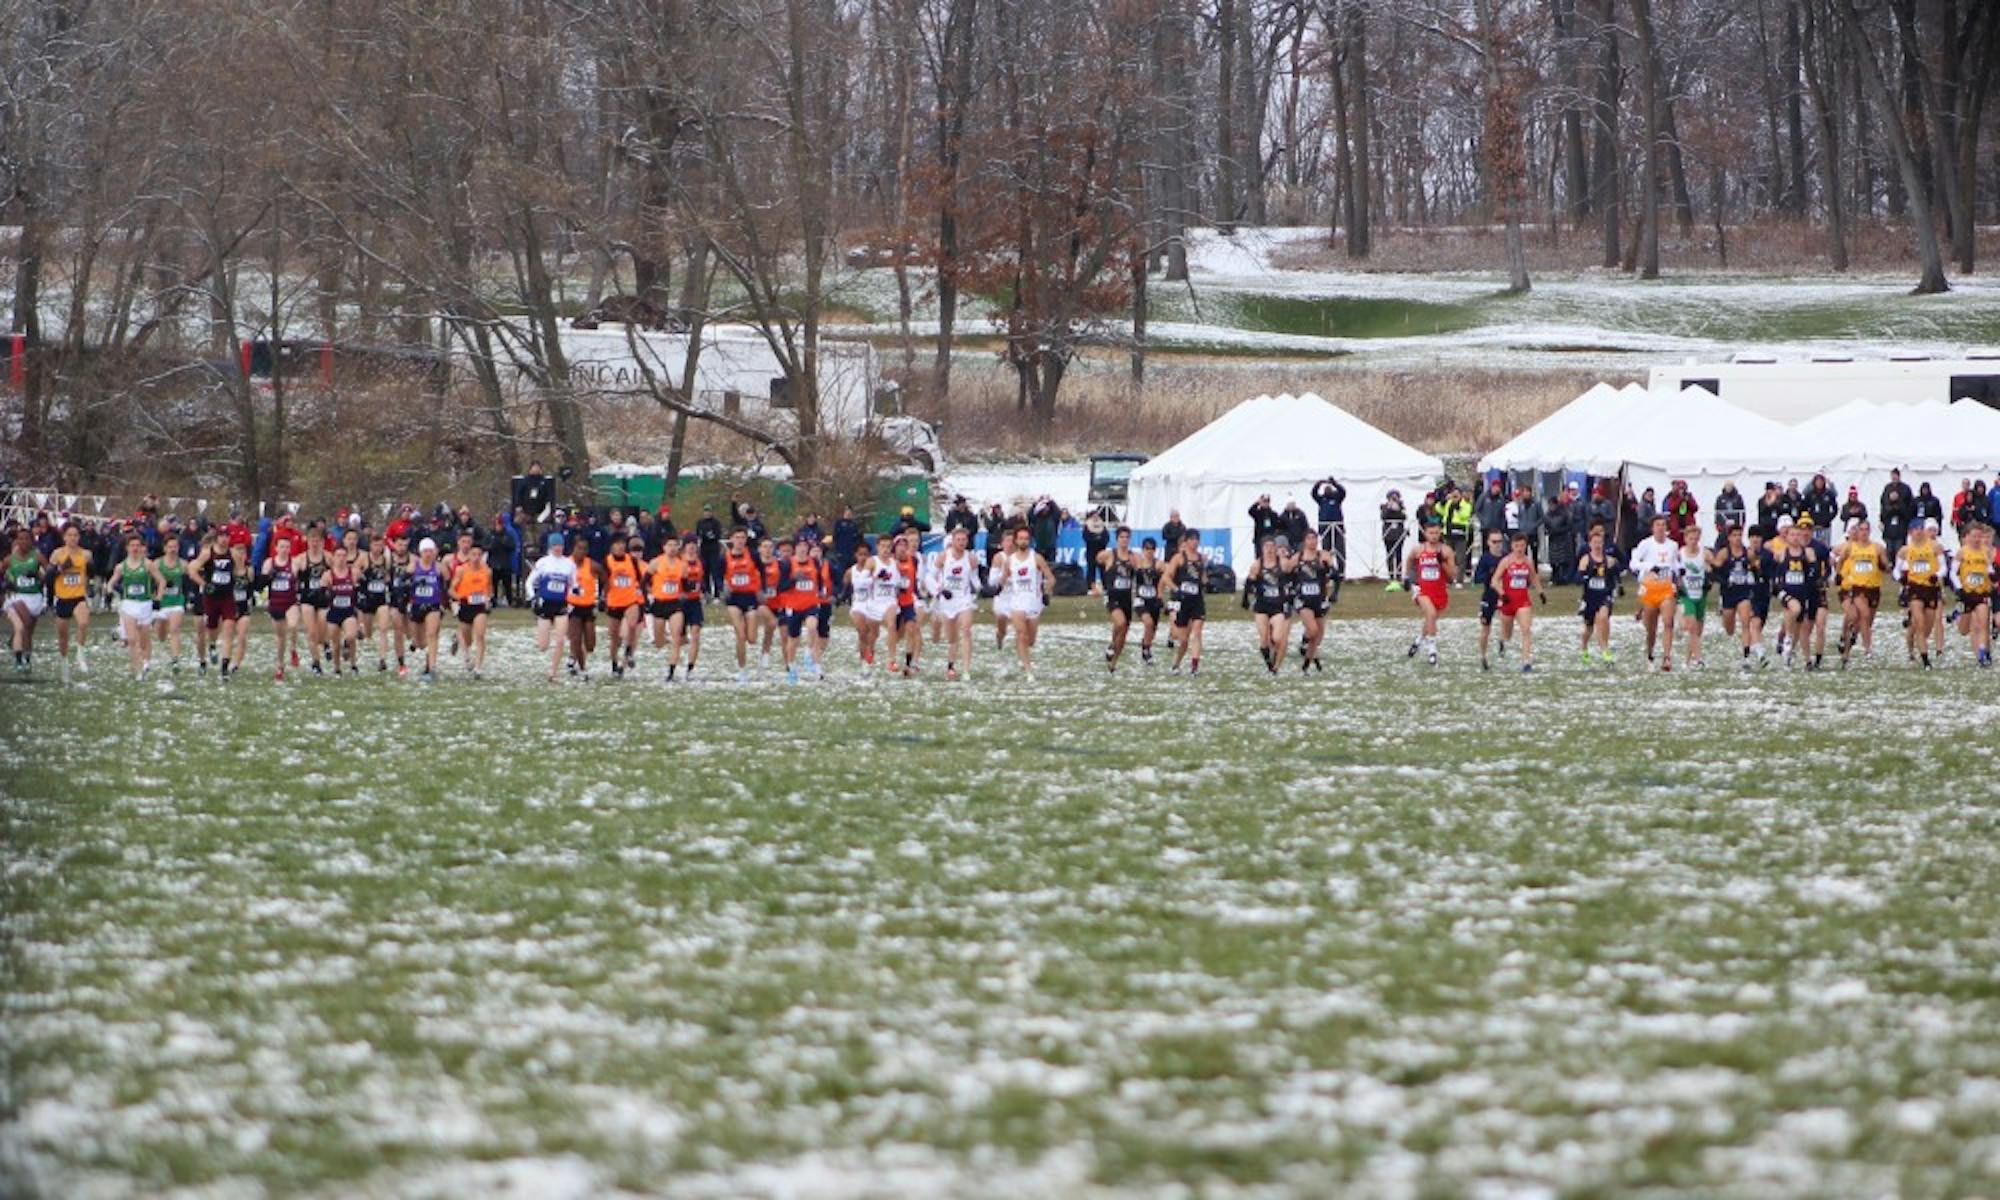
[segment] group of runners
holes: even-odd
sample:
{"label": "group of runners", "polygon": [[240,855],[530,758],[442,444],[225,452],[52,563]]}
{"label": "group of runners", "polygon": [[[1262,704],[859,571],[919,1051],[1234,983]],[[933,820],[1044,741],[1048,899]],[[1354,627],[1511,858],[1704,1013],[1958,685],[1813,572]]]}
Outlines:
{"label": "group of runners", "polygon": [[[548,679],[588,678],[599,651],[614,678],[637,672],[642,648],[660,652],[665,680],[695,677],[709,604],[728,622],[738,680],[778,663],[789,681],[824,677],[839,595],[847,599],[859,670],[914,678],[937,656],[949,681],[971,674],[981,604],[990,610],[996,652],[1013,636],[1017,669],[1031,675],[1042,615],[1056,579],[1022,522],[1004,531],[991,553],[974,552],[962,526],[926,553],[915,529],[866,540],[841,579],[820,537],[754,538],[742,527],[729,534],[715,588],[695,537],[669,541],[649,558],[637,539],[615,534],[598,558],[576,531],[554,533],[526,581]],[[1979,666],[1992,663],[1995,551],[1992,528],[1975,522],[1948,553],[1934,521],[1920,521],[1893,555],[1860,519],[1829,543],[1818,541],[1811,517],[1729,529],[1720,544],[1706,546],[1692,526],[1675,540],[1663,515],[1626,557],[1596,525],[1578,562],[1580,654],[1586,664],[1610,664],[1612,610],[1630,583],[1651,666],[1702,668],[1711,606],[1745,669],[1777,662],[1823,667],[1833,610],[1841,612],[1835,650],[1840,665],[1872,656],[1885,587],[1900,587],[1906,659],[1928,668],[1944,657],[1947,630],[1956,626]],[[330,537],[272,536],[253,562],[250,547],[216,527],[189,553],[153,553],[135,532],[108,573],[108,597],[133,675],[144,677],[161,657],[177,672],[190,649],[195,669],[229,679],[249,666],[251,632],[260,608],[272,631],[271,671],[359,676],[370,657],[376,671],[436,680],[441,654],[458,657],[473,678],[484,673],[495,573],[475,535],[366,538],[352,527]],[[1121,527],[1097,558],[1110,626],[1103,664],[1116,673],[1137,633],[1139,659],[1149,666],[1164,628],[1176,670],[1200,671],[1210,583],[1198,531],[1184,531],[1170,547]],[[1316,539],[1265,538],[1242,577],[1241,604],[1252,612],[1263,668],[1276,675],[1296,652],[1299,671],[1324,671],[1322,648],[1336,568]],[[103,574],[71,523],[50,551],[17,529],[5,560],[5,608],[17,673],[31,672],[37,624],[52,612],[62,677],[82,669],[90,622],[89,580]],[[1478,647],[1482,669],[1515,644],[1522,672],[1534,670],[1536,607],[1548,601],[1528,538],[1491,532],[1471,575],[1480,592]],[[1408,554],[1403,572],[1422,621],[1407,654],[1438,662],[1438,630],[1461,566],[1435,523]]]}
{"label": "group of runners", "polygon": [[[1637,584],[1635,619],[1645,630],[1647,664],[1673,671],[1677,635],[1684,669],[1705,667],[1704,640],[1712,601],[1727,645],[1738,648],[1742,668],[1767,667],[1774,661],[1818,671],[1825,663],[1830,617],[1837,606],[1841,620],[1835,647],[1839,665],[1874,657],[1876,623],[1888,585],[1900,587],[1905,660],[1929,668],[1944,660],[1947,630],[1956,626],[1978,667],[1991,666],[1995,624],[1994,595],[1995,547],[1992,527],[1972,522],[1951,552],[1940,541],[1937,520],[1913,524],[1907,541],[1891,555],[1866,519],[1851,521],[1839,538],[1819,542],[1812,517],[1780,517],[1772,527],[1730,525],[1720,545],[1704,545],[1699,528],[1690,526],[1675,540],[1663,514],[1625,559],[1610,546],[1603,524],[1592,525],[1577,571],[1581,589],[1579,650],[1584,663],[1610,664],[1612,610],[1627,581]],[[1481,590],[1478,643],[1482,670],[1491,667],[1495,630],[1501,651],[1518,638],[1521,671],[1534,670],[1534,608],[1548,602],[1527,537],[1491,531],[1471,578]],[[1406,558],[1404,573],[1422,622],[1407,651],[1437,664],[1439,619],[1449,606],[1449,588],[1459,565],[1435,524]],[[1767,635],[1775,630],[1775,649],[1767,649]]]}

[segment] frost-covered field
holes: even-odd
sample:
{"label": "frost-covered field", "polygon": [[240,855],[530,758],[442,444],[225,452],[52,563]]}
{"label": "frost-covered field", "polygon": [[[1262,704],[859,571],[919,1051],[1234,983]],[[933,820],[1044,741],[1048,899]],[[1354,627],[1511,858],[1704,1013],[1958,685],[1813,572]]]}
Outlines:
{"label": "frost-covered field", "polygon": [[86,688],[0,686],[5,931],[0,1195],[677,1196],[1541,1195],[1946,1196],[2000,1190],[2000,803],[1990,747],[2000,681],[1974,669],[1639,676],[1629,641],[1618,669],[1590,671],[1548,648],[1537,676],[1477,672],[1459,621],[1436,671],[1401,656],[1407,621],[1340,622],[1327,675],[1260,678],[1244,624],[1219,626],[1201,679],[1101,670],[1098,626],[1068,619],[1049,633],[1032,683],[998,674],[989,644],[976,682],[664,687],[652,681],[554,689],[536,682],[522,631],[503,633],[486,683],[183,681],[173,692],[123,683],[106,647]]}

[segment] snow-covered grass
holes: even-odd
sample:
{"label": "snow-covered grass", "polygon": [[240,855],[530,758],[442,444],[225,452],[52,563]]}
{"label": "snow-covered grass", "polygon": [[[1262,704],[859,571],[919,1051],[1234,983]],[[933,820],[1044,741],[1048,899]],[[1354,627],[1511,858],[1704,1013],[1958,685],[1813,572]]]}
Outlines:
{"label": "snow-covered grass", "polygon": [[1628,619],[1613,670],[1572,663],[1573,620],[1545,620],[1541,674],[1480,674],[1469,661],[1470,622],[1452,620],[1439,669],[1403,657],[1407,619],[1337,622],[1325,676],[1262,678],[1244,623],[1218,623],[1200,678],[1101,667],[1098,615],[1069,605],[1048,629],[1034,680],[1004,675],[985,641],[975,683],[853,681],[844,633],[826,685],[538,684],[524,630],[503,630],[485,683],[178,681],[133,686],[102,646],[87,688],[8,681],[0,705],[4,1007],[0,1192],[12,1195],[784,1196],[1370,1195],[1965,1195],[2000,1185],[2000,843],[1986,730],[1997,716],[1991,675],[1970,669],[1640,676]]}

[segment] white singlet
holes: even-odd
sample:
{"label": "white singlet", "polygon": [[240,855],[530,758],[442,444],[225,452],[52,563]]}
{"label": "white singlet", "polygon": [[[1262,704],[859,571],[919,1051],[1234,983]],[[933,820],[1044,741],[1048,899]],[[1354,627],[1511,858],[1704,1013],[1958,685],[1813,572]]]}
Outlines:
{"label": "white singlet", "polygon": [[1034,552],[1030,551],[1024,560],[1010,555],[1006,561],[1006,577],[1005,592],[1008,598],[1011,614],[1020,615],[1030,620],[1037,620],[1043,608],[1041,573],[1036,564]]}
{"label": "white singlet", "polygon": [[944,550],[937,556],[932,575],[932,587],[935,597],[934,610],[938,615],[950,619],[972,610],[976,602],[978,571],[976,563],[969,553],[956,556]]}

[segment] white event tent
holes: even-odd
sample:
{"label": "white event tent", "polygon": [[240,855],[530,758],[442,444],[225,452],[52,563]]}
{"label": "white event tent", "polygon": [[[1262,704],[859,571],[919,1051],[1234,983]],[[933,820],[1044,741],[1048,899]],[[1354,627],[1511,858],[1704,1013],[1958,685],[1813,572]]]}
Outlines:
{"label": "white event tent", "polygon": [[1297,501],[1310,518],[1317,514],[1309,492],[1315,483],[1330,476],[1346,488],[1347,577],[1383,577],[1389,573],[1377,510],[1389,490],[1398,490],[1411,509],[1445,472],[1439,459],[1405,444],[1316,395],[1281,395],[1249,399],[1135,470],[1130,479],[1128,522],[1137,529],[1159,528],[1176,510],[1185,525],[1206,530],[1229,529],[1232,561],[1240,576],[1253,554],[1249,507],[1266,492],[1281,511],[1288,501]]}

